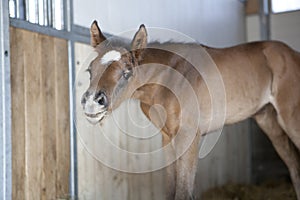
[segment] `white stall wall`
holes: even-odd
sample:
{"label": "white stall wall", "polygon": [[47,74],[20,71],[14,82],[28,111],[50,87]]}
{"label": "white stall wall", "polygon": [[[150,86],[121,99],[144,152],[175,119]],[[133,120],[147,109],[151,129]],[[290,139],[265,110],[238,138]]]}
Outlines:
{"label": "white stall wall", "polygon": [[300,11],[296,11],[298,12],[291,12],[287,13],[275,14],[271,15],[271,38],[275,40],[279,40],[284,42],[291,46],[293,48],[299,51],[300,51]]}
{"label": "white stall wall", "polygon": [[[101,29],[106,33],[115,34],[137,28],[142,23],[149,27],[158,27],[172,29],[183,33],[206,45],[220,47],[228,46],[240,43],[245,41],[244,4],[237,0],[179,0],[175,1],[169,0],[134,0],[126,1],[112,0],[108,1],[100,0],[74,0],[74,17],[75,24],[88,27],[94,19],[98,20]],[[83,145],[79,143],[78,155],[79,198],[84,199],[161,199],[164,192],[163,170],[147,174],[128,174],[119,172],[106,167],[93,158],[86,150],[87,150]],[[227,182],[249,182],[250,178],[249,129],[248,121],[235,126],[226,127],[214,150],[204,159],[200,160],[196,180],[195,196],[199,197],[204,190],[211,187],[223,184]],[[90,53],[91,49],[83,45],[76,45],[76,61],[79,68],[86,64],[86,58]],[[147,146],[139,147],[141,144],[122,141],[122,137],[117,134],[115,136],[120,143],[131,149],[140,148],[147,150],[153,148],[153,141]],[[102,148],[96,137],[94,143],[90,145],[96,148]],[[107,155],[114,159],[119,159],[117,155],[107,152]],[[86,87],[81,84],[77,92],[81,91]],[[141,115],[141,111],[134,111],[137,115]],[[160,141],[156,140],[156,145],[161,145]],[[110,130],[115,133],[113,126]],[[151,163],[145,163],[145,165],[151,165]],[[131,105],[137,109],[138,106]],[[77,94],[79,99],[81,94]],[[123,119],[127,117],[124,114]]]}
{"label": "white stall wall", "polygon": [[163,0],[133,0],[127,1],[111,0],[107,1],[103,0],[74,0],[74,23],[80,25],[89,27],[93,20],[97,19],[103,31],[110,33],[115,34],[128,30],[137,29],[140,24],[144,24],[151,27],[160,27],[172,29],[186,34],[202,43],[213,46],[227,46],[245,41],[244,14],[244,4],[237,0],[185,0]]}
{"label": "white stall wall", "polygon": [[[270,35],[272,40],[277,40],[282,41],[286,43],[293,48],[299,51],[300,51],[300,11],[296,11],[292,12],[283,13],[275,14],[271,14],[270,19],[270,29],[271,35]],[[260,35],[259,30],[260,32],[259,23],[259,16],[257,15],[249,15],[251,16],[247,16],[246,20],[247,34],[247,40],[250,41],[255,41],[260,40]]]}
{"label": "white stall wall", "polygon": [[247,37],[247,41],[249,42],[258,41],[260,40],[260,22],[259,15],[255,15],[250,15],[246,17],[246,28],[247,32],[246,33]]}

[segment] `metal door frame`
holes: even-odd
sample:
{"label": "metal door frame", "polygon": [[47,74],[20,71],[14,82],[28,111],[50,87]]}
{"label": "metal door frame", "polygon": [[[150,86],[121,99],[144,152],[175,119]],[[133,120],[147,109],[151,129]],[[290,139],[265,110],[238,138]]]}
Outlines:
{"label": "metal door frame", "polygon": [[10,69],[10,63],[9,24],[8,1],[4,0],[0,1],[0,60],[1,64],[0,77],[1,82],[0,87],[1,87],[0,92],[0,148],[0,199],[6,200],[12,198],[12,182],[11,143],[11,92]]}

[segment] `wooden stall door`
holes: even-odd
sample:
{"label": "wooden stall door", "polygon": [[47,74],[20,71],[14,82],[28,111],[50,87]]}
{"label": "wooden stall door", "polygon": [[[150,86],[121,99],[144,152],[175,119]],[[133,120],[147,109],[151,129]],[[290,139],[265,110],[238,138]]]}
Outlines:
{"label": "wooden stall door", "polygon": [[68,83],[68,59],[67,42],[68,41],[16,28],[10,28],[11,53],[12,117],[12,169],[13,199],[18,200],[24,199],[29,200],[35,200],[46,199],[44,200],[67,198],[69,191],[69,120]]}

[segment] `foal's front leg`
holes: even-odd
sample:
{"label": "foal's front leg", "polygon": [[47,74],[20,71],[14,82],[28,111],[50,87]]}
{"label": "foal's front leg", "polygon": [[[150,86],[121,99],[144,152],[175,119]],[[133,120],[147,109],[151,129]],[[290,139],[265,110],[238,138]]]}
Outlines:
{"label": "foal's front leg", "polygon": [[200,133],[198,133],[194,139],[191,145],[187,150],[176,162],[176,190],[175,199],[178,200],[188,200],[193,199],[193,193],[195,176],[197,168],[198,161],[199,145]]}
{"label": "foal's front leg", "polygon": [[[165,179],[165,194],[166,200],[174,200],[175,196],[176,182],[176,161],[175,163],[172,163],[172,159],[173,160],[175,160],[175,151],[172,147],[173,151],[166,152],[165,156],[165,160],[167,163],[171,163],[173,164],[168,165],[165,169],[166,174]],[[163,132],[162,131],[163,139],[163,146],[170,145],[171,139],[168,135]]]}

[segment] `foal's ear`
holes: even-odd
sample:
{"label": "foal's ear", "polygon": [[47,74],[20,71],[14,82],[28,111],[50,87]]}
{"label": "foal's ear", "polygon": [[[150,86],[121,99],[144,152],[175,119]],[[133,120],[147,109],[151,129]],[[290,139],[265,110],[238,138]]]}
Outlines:
{"label": "foal's ear", "polygon": [[146,48],[147,44],[147,32],[145,27],[144,24],[142,24],[139,29],[136,33],[131,44],[131,49],[134,50]]}
{"label": "foal's ear", "polygon": [[91,40],[91,44],[94,48],[95,47],[105,40],[106,40],[105,36],[102,33],[100,29],[96,20],[92,23],[90,30]]}

